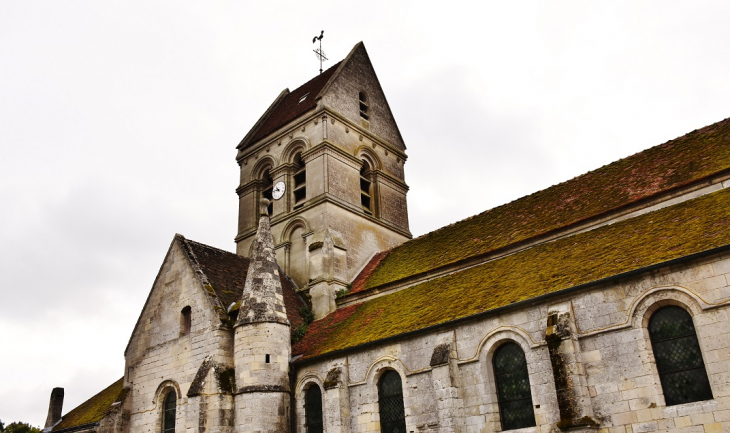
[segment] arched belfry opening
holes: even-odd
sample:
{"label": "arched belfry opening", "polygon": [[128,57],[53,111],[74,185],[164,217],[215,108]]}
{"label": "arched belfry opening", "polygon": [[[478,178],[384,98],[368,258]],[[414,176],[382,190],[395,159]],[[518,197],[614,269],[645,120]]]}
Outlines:
{"label": "arched belfry opening", "polygon": [[293,193],[294,198],[293,207],[294,209],[298,209],[303,206],[306,200],[306,168],[301,156],[301,153],[297,153],[293,158],[294,172],[293,178],[294,182]]}
{"label": "arched belfry opening", "polygon": [[267,168],[263,173],[262,179],[264,182],[264,187],[263,191],[262,196],[270,201],[269,206],[268,204],[267,210],[270,217],[273,213],[273,194],[272,196],[273,188],[273,180],[270,173],[270,168]]}
{"label": "arched belfry opening", "polygon": [[373,215],[372,185],[372,172],[370,164],[366,160],[362,160],[363,165],[360,171],[360,185],[361,207],[364,212],[369,215]]}

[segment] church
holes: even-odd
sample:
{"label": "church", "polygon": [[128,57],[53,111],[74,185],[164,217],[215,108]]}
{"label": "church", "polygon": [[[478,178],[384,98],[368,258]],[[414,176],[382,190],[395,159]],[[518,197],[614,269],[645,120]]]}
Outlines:
{"label": "church", "polygon": [[282,91],[237,146],[239,212],[235,254],[175,235],[126,346],[123,376],[76,408],[63,412],[63,388],[53,389],[45,432],[276,433],[577,432],[584,433],[693,432],[718,433],[730,429],[730,118],[414,239],[410,234],[405,176],[406,147],[363,43],[357,44],[346,58],[293,91]]}

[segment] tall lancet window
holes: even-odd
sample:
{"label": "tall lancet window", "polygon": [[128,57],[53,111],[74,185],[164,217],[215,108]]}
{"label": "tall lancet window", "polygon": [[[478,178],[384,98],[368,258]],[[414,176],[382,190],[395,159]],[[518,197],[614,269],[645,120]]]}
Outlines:
{"label": "tall lancet window", "polygon": [[272,196],[273,188],[273,180],[271,177],[269,168],[264,172],[262,180],[266,183],[265,184],[263,192],[263,197],[271,201],[267,209],[269,216],[273,215],[273,194]]}
{"label": "tall lancet window", "polygon": [[367,161],[363,160],[362,162],[363,164],[360,173],[361,204],[361,208],[366,214],[371,215],[373,214],[372,209],[372,198],[371,194],[372,188],[371,174],[371,170],[370,166]]}
{"label": "tall lancet window", "polygon": [[384,373],[380,379],[378,387],[379,406],[381,430],[382,433],[406,433],[406,428],[402,384],[400,376],[396,371],[391,370]]}
{"label": "tall lancet window", "polygon": [[295,166],[294,183],[294,188],[293,192],[294,196],[294,209],[301,208],[306,200],[306,167],[301,157],[301,153],[299,153],[294,156],[293,162]]}
{"label": "tall lancet window", "polygon": [[305,397],[305,410],[306,432],[309,433],[323,433],[322,395],[319,386],[313,384],[306,390]]}
{"label": "tall lancet window", "polygon": [[162,433],[175,433],[176,406],[176,394],[174,391],[170,391],[165,398],[163,408],[163,418]]}
{"label": "tall lancet window", "polygon": [[502,430],[512,430],[536,425],[532,404],[529,379],[526,360],[524,353],[518,344],[511,342],[499,347],[494,354],[493,362]]}
{"label": "tall lancet window", "polygon": [[650,338],[665,399],[667,406],[697,401],[709,400],[713,397],[692,318],[686,310],[675,306],[668,306],[658,310],[652,315],[649,325]]}

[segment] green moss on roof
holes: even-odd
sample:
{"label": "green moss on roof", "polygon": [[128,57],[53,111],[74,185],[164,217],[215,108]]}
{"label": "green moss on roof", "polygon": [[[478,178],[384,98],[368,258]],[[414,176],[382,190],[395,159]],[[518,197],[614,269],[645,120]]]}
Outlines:
{"label": "green moss on roof", "polygon": [[115,401],[121,401],[126,393],[126,391],[123,387],[123,378],[122,378],[89,399],[63,416],[61,422],[54,427],[52,431],[57,431],[68,428],[94,423],[100,421]]}
{"label": "green moss on roof", "polygon": [[395,281],[532,238],[627,205],[669,189],[679,187],[723,171],[730,169],[730,118],[676,139],[605,166],[581,176],[435,231],[403,244],[392,251],[371,275],[364,287],[369,288]]}
{"label": "green moss on roof", "polygon": [[326,326],[312,326],[325,331],[308,333],[294,348],[294,354],[304,354],[303,359],[351,347],[462,318],[604,278],[730,244],[730,188],[718,192],[611,225],[532,247],[517,253],[357,305],[346,314],[325,318]]}

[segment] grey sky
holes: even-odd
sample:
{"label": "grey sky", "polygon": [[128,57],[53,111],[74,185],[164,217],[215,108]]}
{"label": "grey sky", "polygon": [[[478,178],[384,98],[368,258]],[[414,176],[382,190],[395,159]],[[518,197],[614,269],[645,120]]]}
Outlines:
{"label": "grey sky", "polygon": [[323,48],[333,63],[342,59],[359,40],[364,41],[407,145],[406,179],[411,188],[408,198],[412,231],[416,236],[564,180],[730,116],[729,2],[642,1],[444,2],[334,2],[43,1],[7,0],[0,2],[0,267],[0,420],[43,423],[52,386],[66,387],[64,413],[123,375],[123,350],[174,233],[232,251],[237,215],[235,146],[283,87],[296,88],[319,72],[311,41],[324,28]]}

